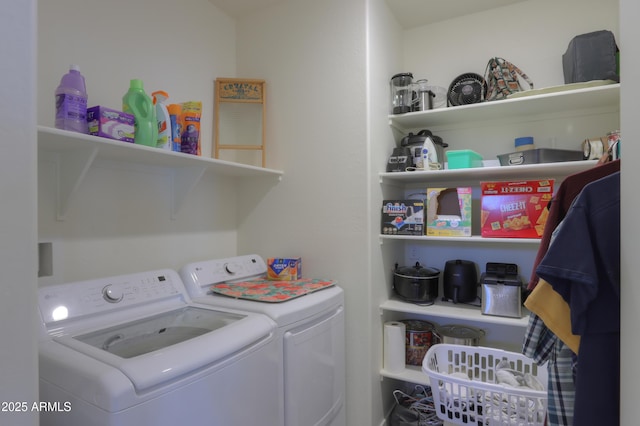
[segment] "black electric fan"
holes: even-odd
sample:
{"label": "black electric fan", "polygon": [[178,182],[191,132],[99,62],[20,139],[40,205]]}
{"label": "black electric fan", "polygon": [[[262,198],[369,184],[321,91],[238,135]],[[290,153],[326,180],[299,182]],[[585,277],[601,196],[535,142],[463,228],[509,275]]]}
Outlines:
{"label": "black electric fan", "polygon": [[482,76],[474,73],[465,73],[455,78],[449,86],[447,98],[448,105],[453,106],[457,106],[478,103],[483,101],[486,91],[486,84]]}

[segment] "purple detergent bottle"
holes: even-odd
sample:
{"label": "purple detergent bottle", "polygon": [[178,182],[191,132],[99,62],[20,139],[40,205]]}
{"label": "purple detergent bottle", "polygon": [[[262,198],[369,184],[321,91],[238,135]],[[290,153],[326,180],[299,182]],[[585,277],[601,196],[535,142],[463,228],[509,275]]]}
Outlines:
{"label": "purple detergent bottle", "polygon": [[71,65],[68,73],[63,76],[60,83],[55,92],[56,108],[56,115],[55,124],[56,128],[88,134],[87,111],[87,101],[88,97],[85,84],[85,80],[81,73],[77,65]]}

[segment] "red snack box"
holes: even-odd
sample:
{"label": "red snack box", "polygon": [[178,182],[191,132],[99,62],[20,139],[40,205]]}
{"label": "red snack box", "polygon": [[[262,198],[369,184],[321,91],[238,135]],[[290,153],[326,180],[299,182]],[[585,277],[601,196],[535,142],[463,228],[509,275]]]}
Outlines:
{"label": "red snack box", "polygon": [[511,182],[481,182],[481,237],[532,238],[541,238],[548,214],[547,206],[553,195],[553,179],[538,180]]}

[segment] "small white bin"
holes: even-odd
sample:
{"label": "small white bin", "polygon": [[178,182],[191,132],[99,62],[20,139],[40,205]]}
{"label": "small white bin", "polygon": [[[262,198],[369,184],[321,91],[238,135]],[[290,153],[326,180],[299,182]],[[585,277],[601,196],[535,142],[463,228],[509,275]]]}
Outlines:
{"label": "small white bin", "polygon": [[[492,348],[446,344],[435,344],[429,349],[423,360],[423,370],[429,377],[436,411],[439,418],[450,423],[460,425],[518,426],[544,426],[547,408],[547,366],[539,366],[531,359],[521,354]],[[508,380],[512,385],[504,384],[505,375]]]}

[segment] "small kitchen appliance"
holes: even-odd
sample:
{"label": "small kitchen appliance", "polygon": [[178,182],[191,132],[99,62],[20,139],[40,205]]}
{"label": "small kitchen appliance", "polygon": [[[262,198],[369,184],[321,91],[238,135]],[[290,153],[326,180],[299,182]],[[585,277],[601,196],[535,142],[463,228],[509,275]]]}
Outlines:
{"label": "small kitchen appliance", "polygon": [[450,324],[436,327],[435,333],[439,344],[451,344],[469,346],[479,346],[481,338],[485,335],[485,331],[477,328],[465,325]]}
{"label": "small kitchen appliance", "polygon": [[413,100],[413,73],[400,73],[393,76],[390,81],[391,111],[392,114],[401,114],[409,112],[412,110]]}
{"label": "small kitchen appliance", "polygon": [[398,296],[407,301],[422,304],[433,304],[438,295],[438,288],[440,272],[437,268],[423,267],[418,261],[414,266],[406,267],[399,267],[396,263],[393,278],[393,289]]}
{"label": "small kitchen appliance", "polygon": [[404,172],[409,168],[413,166],[413,159],[412,154],[410,149],[406,147],[396,147],[389,158],[386,169],[387,172]]}
{"label": "small kitchen appliance", "polygon": [[435,97],[435,93],[431,91],[431,87],[427,84],[428,82],[425,78],[417,81],[413,85],[414,91],[418,97],[413,104],[412,109],[414,111],[424,111],[433,109],[433,101]]}
{"label": "small kitchen appliance", "polygon": [[478,278],[476,264],[468,260],[455,259],[446,262],[443,275],[443,288],[444,296],[443,300],[452,301],[455,303],[467,303],[474,302],[477,298],[477,290]]}
{"label": "small kitchen appliance", "polygon": [[486,267],[486,272],[482,274],[481,278],[482,296],[482,314],[487,315],[520,318],[522,315],[522,281],[518,274],[518,268],[515,264],[487,262]]}
{"label": "small kitchen appliance", "polygon": [[[448,148],[448,144],[444,142],[442,138],[433,134],[429,129],[422,129],[416,134],[411,132],[402,138],[400,142],[401,147],[408,147],[412,156],[413,167],[420,169],[444,169],[444,148]],[[424,164],[424,157],[426,156],[429,164],[426,168]]]}

